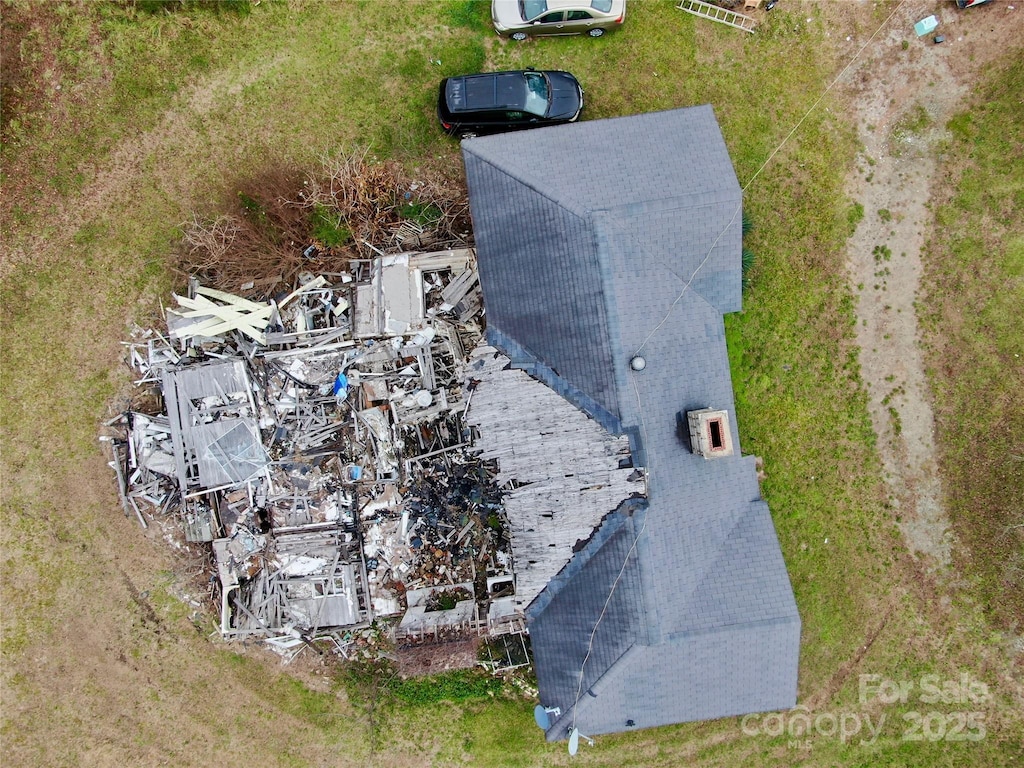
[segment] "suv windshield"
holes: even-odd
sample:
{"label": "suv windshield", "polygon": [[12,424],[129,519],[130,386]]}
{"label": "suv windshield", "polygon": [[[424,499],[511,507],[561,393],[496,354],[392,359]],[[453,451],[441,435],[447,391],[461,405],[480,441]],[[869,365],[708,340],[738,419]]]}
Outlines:
{"label": "suv windshield", "polygon": [[525,77],[527,88],[524,107],[524,111],[543,117],[547,113],[548,105],[548,84],[544,75],[536,72],[526,72]]}

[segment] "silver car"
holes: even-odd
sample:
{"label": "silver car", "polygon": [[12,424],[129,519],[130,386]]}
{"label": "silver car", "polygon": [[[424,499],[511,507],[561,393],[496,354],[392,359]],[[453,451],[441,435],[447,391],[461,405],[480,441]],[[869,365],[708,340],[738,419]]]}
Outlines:
{"label": "silver car", "polygon": [[592,37],[600,37],[608,30],[618,28],[624,21],[626,0],[530,0],[492,0],[492,21],[498,34],[516,40],[524,40],[531,36],[587,34]]}

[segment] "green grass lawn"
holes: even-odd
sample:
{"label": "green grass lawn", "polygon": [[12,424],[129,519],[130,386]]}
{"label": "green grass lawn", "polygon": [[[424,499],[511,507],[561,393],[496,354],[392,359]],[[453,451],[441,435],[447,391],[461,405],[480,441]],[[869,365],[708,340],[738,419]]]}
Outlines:
{"label": "green grass lawn", "polygon": [[[238,183],[280,163],[315,169],[322,152],[362,145],[409,168],[460,165],[457,145],[439,132],[433,108],[440,78],[483,68],[563,68],[577,74],[587,92],[586,119],[711,102],[744,185],[841,67],[824,32],[829,12],[876,24],[878,9],[780,4],[755,37],[720,28],[677,11],[671,2],[633,1],[625,28],[605,37],[503,42],[490,29],[486,2],[264,2],[237,10],[198,3],[31,4],[4,0],[5,24],[18,34],[20,61],[39,77],[23,82],[18,111],[5,119],[2,316],[3,588],[4,745],[16,765],[155,764],[168,757],[183,764],[250,765],[254,754],[280,765],[564,765],[565,746],[544,744],[525,697],[449,680],[461,702],[433,702],[420,688],[388,686],[369,708],[365,690],[326,676],[320,688],[285,676],[276,667],[210,644],[171,599],[159,601],[156,624],[125,594],[119,574],[162,595],[172,558],[159,536],[146,536],[122,516],[95,435],[128,374],[117,362],[131,323],[149,324],[181,276],[173,271],[182,225],[195,212],[214,215],[236,196]],[[771,507],[804,624],[799,697],[817,712],[859,711],[858,673],[903,680],[929,673],[952,678],[964,670],[990,683],[997,697],[986,709],[993,735],[980,742],[904,742],[906,704],[885,708],[890,724],[872,746],[825,736],[793,746],[787,736],[743,736],[738,718],[607,737],[576,759],[586,765],[774,764],[1000,765],[1019,750],[1022,732],[991,656],[988,629],[970,606],[939,607],[932,591],[914,578],[885,499],[852,340],[853,310],[842,267],[851,206],[841,190],[857,146],[839,103],[828,98],[747,191],[745,207],[755,225],[746,243],[756,256],[742,313],[726,319],[742,447],[765,460],[764,494]],[[997,256],[1019,285],[1020,248]],[[1006,292],[990,316],[1005,319],[1015,297]],[[980,122],[966,124],[964,143],[981,137]]]}
{"label": "green grass lawn", "polygon": [[956,535],[966,545],[957,564],[972,581],[972,594],[999,625],[1019,635],[1024,631],[1024,324],[1024,108],[1019,97],[1024,90],[1024,65],[1019,59],[991,75],[971,109],[952,119],[948,127],[952,136],[945,162],[956,178],[935,212],[939,228],[929,246],[924,314],[929,350],[929,374],[935,396],[943,475],[948,478],[949,510]]}

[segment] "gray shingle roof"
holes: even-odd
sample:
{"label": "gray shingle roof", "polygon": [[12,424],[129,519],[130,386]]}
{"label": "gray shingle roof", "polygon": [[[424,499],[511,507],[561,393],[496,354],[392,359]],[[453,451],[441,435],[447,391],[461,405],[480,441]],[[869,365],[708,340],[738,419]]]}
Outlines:
{"label": "gray shingle roof", "polygon": [[614,415],[616,411],[616,397],[601,272],[597,260],[594,234],[587,220],[525,185],[506,171],[487,163],[476,163],[473,177],[470,204],[483,210],[500,211],[500,215],[486,214],[474,218],[474,236],[478,246],[501,257],[479,262],[489,323],[497,329],[509,329],[512,337],[524,347],[527,354],[554,370],[574,387],[586,393]]}
{"label": "gray shingle roof", "polygon": [[[649,469],[648,507],[614,512],[528,609],[541,700],[564,714],[548,731],[548,738],[563,738],[574,723],[587,734],[699,719],[795,705],[800,620],[767,505],[761,500],[753,459],[740,454],[722,313],[740,309],[741,192],[711,108],[704,106],[468,140],[463,145],[490,342],[612,431],[629,434],[635,456]],[[678,414],[708,406],[729,411],[735,456],[709,460],[693,454],[676,429]],[[630,370],[629,360],[641,347],[648,366],[640,373]]]}

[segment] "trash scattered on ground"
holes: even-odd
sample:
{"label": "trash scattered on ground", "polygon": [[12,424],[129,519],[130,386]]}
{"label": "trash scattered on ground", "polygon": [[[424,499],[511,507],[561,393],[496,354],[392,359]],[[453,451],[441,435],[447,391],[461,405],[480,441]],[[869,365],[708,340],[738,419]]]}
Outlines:
{"label": "trash scattered on ground", "polygon": [[921,37],[928,34],[936,29],[939,24],[938,17],[931,15],[924,18],[914,24],[914,29],[917,36]]}
{"label": "trash scattered on ground", "polygon": [[424,644],[471,633],[525,631],[513,616],[488,620],[488,606],[514,592],[512,553],[496,463],[473,450],[474,432],[465,419],[472,393],[464,380],[468,357],[483,337],[482,299],[472,249],[353,258],[343,273],[299,274],[297,284],[275,295],[242,297],[190,281],[188,291],[167,308],[165,329],[138,330],[125,346],[136,387],[129,408],[108,423],[113,468],[126,514],[143,524],[176,520],[185,543],[210,546],[211,580],[220,596],[220,634],[228,639],[262,638],[287,660],[324,637],[341,656],[360,650],[364,631],[377,618],[405,615],[394,631],[399,642]]}

